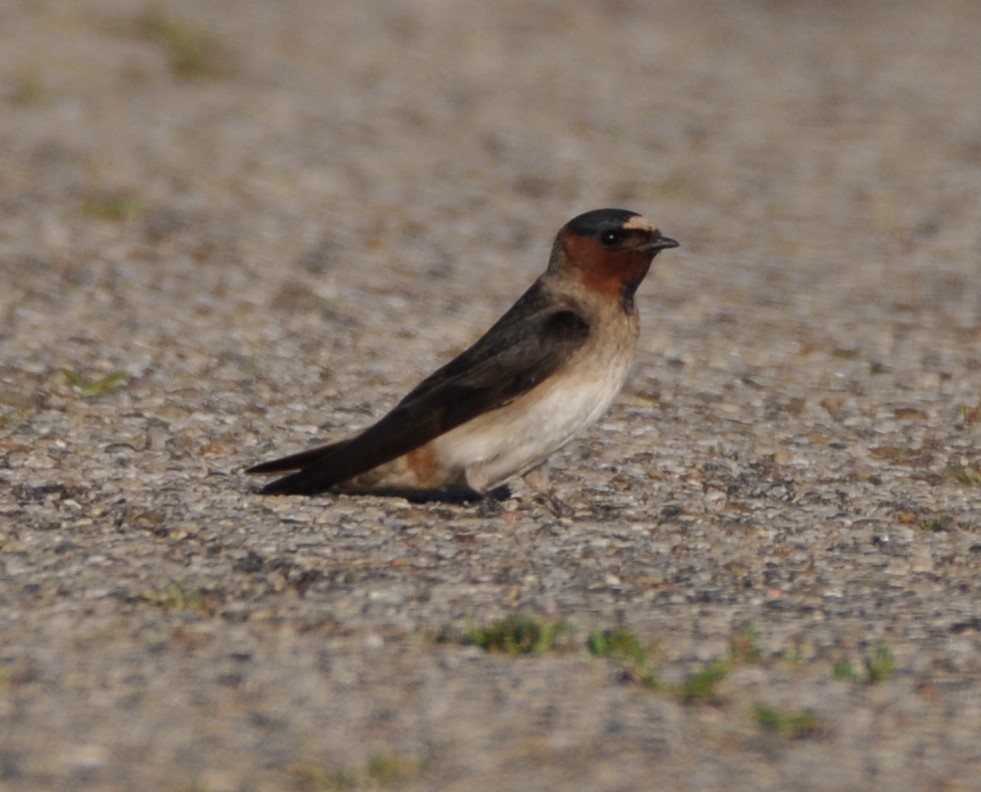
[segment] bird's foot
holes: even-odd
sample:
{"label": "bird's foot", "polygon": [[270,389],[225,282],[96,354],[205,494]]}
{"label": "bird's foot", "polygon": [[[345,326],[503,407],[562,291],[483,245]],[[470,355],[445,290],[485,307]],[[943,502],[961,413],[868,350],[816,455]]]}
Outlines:
{"label": "bird's foot", "polygon": [[544,462],[526,473],[522,477],[525,482],[544,503],[556,518],[572,516],[574,512],[573,508],[558,497],[551,488],[548,468]]}
{"label": "bird's foot", "polygon": [[485,519],[499,517],[504,510],[501,501],[496,498],[489,492],[477,502],[476,513],[478,517]]}
{"label": "bird's foot", "polygon": [[572,517],[576,511],[570,505],[551,492],[546,493],[538,493],[538,496],[555,518],[565,518]]}

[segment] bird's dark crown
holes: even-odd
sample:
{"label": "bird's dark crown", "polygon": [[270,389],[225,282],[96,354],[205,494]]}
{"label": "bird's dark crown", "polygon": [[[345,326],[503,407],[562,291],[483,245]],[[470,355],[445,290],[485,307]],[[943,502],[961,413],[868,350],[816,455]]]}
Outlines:
{"label": "bird's dark crown", "polygon": [[569,232],[590,237],[599,238],[603,232],[621,230],[632,227],[637,230],[650,229],[649,223],[639,214],[625,209],[606,208],[586,212],[572,219],[566,224],[566,228]]}
{"label": "bird's dark crown", "polygon": [[628,210],[607,208],[591,211],[580,215],[567,223],[559,235],[573,235],[593,239],[608,250],[632,249],[650,242],[659,236],[657,231],[645,217]]}

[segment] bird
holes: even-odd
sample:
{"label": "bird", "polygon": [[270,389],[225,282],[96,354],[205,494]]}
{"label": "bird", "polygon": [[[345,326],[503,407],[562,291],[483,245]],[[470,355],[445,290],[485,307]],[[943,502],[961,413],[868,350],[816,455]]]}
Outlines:
{"label": "bird", "polygon": [[680,246],[640,214],[625,209],[603,208],[580,214],[564,225],[556,235],[546,269],[500,319],[471,346],[422,381],[378,421],[348,438],[253,466],[245,472],[252,474],[288,473],[260,489],[266,495],[313,495],[331,491],[352,494],[396,494],[415,499],[439,499],[439,493],[469,493],[483,499],[517,475],[551,502],[562,504],[550,494],[545,460],[606,412],[624,384],[640,333],[635,295],[659,251]]}

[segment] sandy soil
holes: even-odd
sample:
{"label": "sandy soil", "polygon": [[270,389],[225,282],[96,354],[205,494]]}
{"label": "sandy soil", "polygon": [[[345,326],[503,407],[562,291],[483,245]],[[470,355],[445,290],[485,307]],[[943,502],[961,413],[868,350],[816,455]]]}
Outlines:
{"label": "sandy soil", "polygon": [[[125,2],[6,0],[0,15],[0,739],[0,788],[125,790],[560,789],[981,790],[981,275],[981,4],[966,2],[411,2]],[[465,506],[370,498],[262,499],[242,472],[249,463],[360,427],[486,328],[541,271],[555,229],[578,212],[611,204],[644,212],[684,246],[661,257],[639,296],[644,334],[629,385],[609,417],[554,459],[553,483],[576,514],[558,520],[523,487],[496,517]],[[552,650],[518,657],[465,644],[465,631],[514,614],[569,627]],[[633,659],[591,655],[587,635],[621,626],[647,650]]]}

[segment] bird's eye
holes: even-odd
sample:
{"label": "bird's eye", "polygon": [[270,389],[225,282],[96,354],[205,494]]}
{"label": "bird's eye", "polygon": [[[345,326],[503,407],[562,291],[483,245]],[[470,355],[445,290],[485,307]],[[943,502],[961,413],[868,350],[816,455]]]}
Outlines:
{"label": "bird's eye", "polygon": [[603,245],[609,247],[613,247],[622,242],[624,236],[622,231],[618,230],[611,230],[602,233],[600,240]]}

